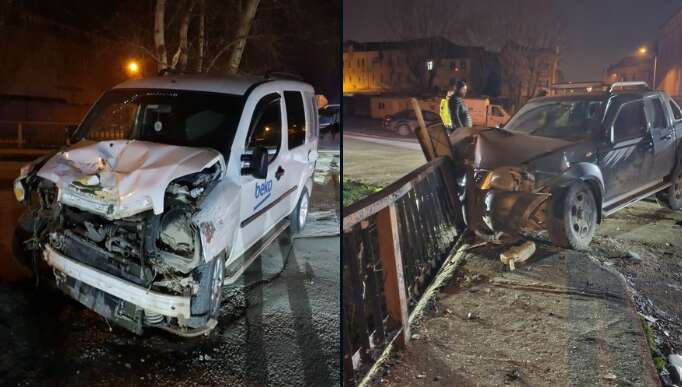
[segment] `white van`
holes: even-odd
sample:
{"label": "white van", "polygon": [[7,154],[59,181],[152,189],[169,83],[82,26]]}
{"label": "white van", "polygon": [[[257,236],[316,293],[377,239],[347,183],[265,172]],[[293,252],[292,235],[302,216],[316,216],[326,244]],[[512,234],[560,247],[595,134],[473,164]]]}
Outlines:
{"label": "white van", "polygon": [[233,283],[256,257],[286,229],[296,232],[305,226],[317,153],[319,125],[313,87],[298,81],[263,78],[220,78],[170,75],[165,77],[126,81],[102,95],[78,127],[70,134],[73,145],[23,167],[13,189],[18,200],[34,210],[23,215],[16,232],[15,246],[34,250],[33,257],[41,255],[54,273],[57,286],[72,297],[107,318],[138,334],[147,326],[159,327],[181,335],[198,335],[215,327],[223,284]]}

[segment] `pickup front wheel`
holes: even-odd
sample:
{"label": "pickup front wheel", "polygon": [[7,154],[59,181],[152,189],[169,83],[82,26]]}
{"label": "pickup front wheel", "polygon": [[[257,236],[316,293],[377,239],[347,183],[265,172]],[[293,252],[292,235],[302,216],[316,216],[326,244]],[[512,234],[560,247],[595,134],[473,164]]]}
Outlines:
{"label": "pickup front wheel", "polygon": [[597,206],[593,193],[587,184],[581,181],[575,181],[567,187],[556,187],[552,193],[552,197],[548,204],[547,215],[547,227],[551,241],[556,245],[577,250],[587,250],[595,231],[597,222]]}

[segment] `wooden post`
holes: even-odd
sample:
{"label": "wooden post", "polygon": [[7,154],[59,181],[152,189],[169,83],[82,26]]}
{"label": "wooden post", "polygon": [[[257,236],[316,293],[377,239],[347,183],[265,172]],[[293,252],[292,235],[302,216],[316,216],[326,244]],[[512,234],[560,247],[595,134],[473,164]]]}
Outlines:
{"label": "wooden post", "polygon": [[18,122],[17,131],[17,146],[21,148],[22,146],[23,148],[23,124],[22,122]]}
{"label": "wooden post", "polygon": [[405,346],[408,342],[410,337],[410,332],[408,316],[407,298],[404,280],[397,219],[397,215],[395,204],[391,204],[386,208],[377,213],[376,220],[378,239],[378,249],[384,272],[384,290],[386,301],[387,311],[390,317],[401,324],[402,328],[402,336],[398,338],[398,343]]}
{"label": "wooden post", "polygon": [[410,103],[415,113],[417,119],[418,125],[416,130],[417,136],[421,146],[422,150],[427,161],[431,161],[436,158],[435,154],[425,122],[418,102],[415,98],[411,98]]}

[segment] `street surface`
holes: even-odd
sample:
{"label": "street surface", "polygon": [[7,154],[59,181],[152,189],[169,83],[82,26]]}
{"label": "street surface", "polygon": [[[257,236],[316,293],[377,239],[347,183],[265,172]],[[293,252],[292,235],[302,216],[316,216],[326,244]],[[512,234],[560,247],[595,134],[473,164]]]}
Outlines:
{"label": "street surface", "polygon": [[235,285],[224,288],[221,317],[217,328],[207,336],[190,339],[180,338],[160,330],[148,329],[141,338],[109,324],[103,318],[55,291],[37,290],[30,284],[18,281],[23,273],[10,256],[11,232],[21,209],[14,201],[8,178],[4,179],[0,197],[0,241],[0,385],[42,386],[69,385],[83,386],[138,385],[200,386],[209,385],[279,386],[310,385],[321,386],[340,385],[340,324],[339,320],[340,300],[340,258],[338,213],[339,193],[338,184],[339,156],[338,147],[325,144],[321,149],[312,197],[308,224],[301,234],[291,242],[284,236],[263,253]]}
{"label": "street surface", "polygon": [[[682,310],[679,305],[682,298],[682,211],[672,211],[658,205],[654,199],[649,198],[606,218],[599,227],[589,251],[581,252],[560,249],[538,242],[538,250],[530,260],[511,274],[500,262],[499,255],[507,246],[486,245],[470,251],[466,263],[439,295],[434,308],[412,332],[420,338],[379,373],[379,379],[390,385],[450,385],[453,380],[465,385],[498,384],[523,385],[649,385],[659,383],[655,372],[648,368],[651,360],[635,311],[646,317],[663,358],[672,353],[682,353]],[[360,126],[344,132],[344,178],[386,186],[423,163],[421,151],[412,151],[387,142],[365,141],[355,131],[381,138],[381,132]],[[621,298],[580,297],[555,291],[565,291],[567,287],[617,294]],[[512,281],[514,290],[506,289],[499,281]],[[529,283],[549,290],[527,289]],[[390,142],[396,139],[389,132],[384,138]],[[475,318],[466,318],[470,311]]]}

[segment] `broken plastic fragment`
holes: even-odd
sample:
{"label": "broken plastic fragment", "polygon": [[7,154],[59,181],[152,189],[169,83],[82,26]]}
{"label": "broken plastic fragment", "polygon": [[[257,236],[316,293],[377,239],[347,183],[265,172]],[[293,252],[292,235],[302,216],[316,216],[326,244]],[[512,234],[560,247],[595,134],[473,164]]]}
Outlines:
{"label": "broken plastic fragment", "polygon": [[502,263],[509,266],[511,271],[515,271],[515,263],[520,262],[524,262],[533,255],[536,249],[535,243],[531,241],[527,241],[522,244],[518,246],[514,246],[510,248],[506,251],[500,254],[500,259]]}

